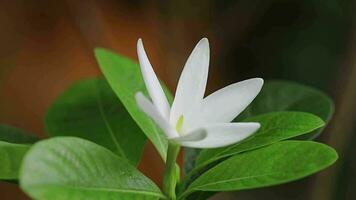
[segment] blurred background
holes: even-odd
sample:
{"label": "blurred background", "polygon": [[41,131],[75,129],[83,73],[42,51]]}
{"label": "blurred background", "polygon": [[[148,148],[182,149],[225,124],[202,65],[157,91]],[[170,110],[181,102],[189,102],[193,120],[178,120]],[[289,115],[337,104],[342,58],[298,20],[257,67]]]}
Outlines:
{"label": "blurred background", "polygon": [[[64,1],[44,0],[0,0],[0,123],[7,123],[30,131],[40,137],[46,137],[43,125],[44,114],[51,103],[63,90],[76,80],[100,74],[99,70],[93,55],[93,48],[98,46],[108,48],[136,60],[136,42],[138,38],[143,38],[148,54],[158,74],[173,91],[185,61],[198,40],[203,37],[209,37],[211,49],[211,60],[208,93],[231,83],[253,77],[290,80],[317,88],[331,96],[335,103],[335,114],[323,134],[317,140],[327,143],[338,151],[340,158],[334,166],[308,178],[281,186],[218,195],[215,199],[299,199],[308,200],[355,199],[356,195],[356,68],[356,24],[355,1],[349,0],[167,0],[89,0],[85,1],[69,0]],[[140,168],[146,175],[159,182],[161,178],[162,162],[151,145],[147,145]],[[0,199],[22,200],[27,198],[15,185],[8,183],[0,183]]]}

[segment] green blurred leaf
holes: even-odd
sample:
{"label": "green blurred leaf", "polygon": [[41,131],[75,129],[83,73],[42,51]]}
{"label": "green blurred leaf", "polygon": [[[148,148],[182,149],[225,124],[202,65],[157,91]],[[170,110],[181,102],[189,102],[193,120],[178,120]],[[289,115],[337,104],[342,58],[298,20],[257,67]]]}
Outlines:
{"label": "green blurred leaf", "polygon": [[146,139],[145,135],[133,120],[115,94],[107,83],[103,78],[82,80],[74,84],[65,91],[53,104],[49,109],[45,119],[46,129],[50,136],[74,136],[90,140],[111,150],[118,155],[128,160],[132,165],[137,165],[140,159]]}
{"label": "green blurred leaf", "polygon": [[157,186],[153,182],[138,171],[125,160],[103,147],[89,141],[78,138],[70,137],[56,137],[36,143],[25,156],[20,172],[20,186],[30,197],[40,200],[60,200],[64,199],[87,200],[110,199],[158,199],[164,197]]}
{"label": "green blurred leaf", "polygon": [[329,166],[336,161],[338,156],[334,149],[323,144],[309,141],[284,141],[273,144],[267,147],[237,155],[230,158],[219,164],[205,173],[194,181],[183,195],[183,197],[195,191],[227,191],[249,189],[270,186],[288,182],[302,178],[317,172]]}
{"label": "green blurred leaf", "polygon": [[[164,160],[166,159],[167,147],[167,141],[165,136],[162,131],[158,128],[152,120],[148,117],[137,107],[134,96],[136,92],[141,91],[147,94],[146,88],[142,78],[139,66],[136,62],[107,50],[99,48],[95,49],[95,55],[102,71],[105,77],[114,91],[133,118],[151,141],[154,145]],[[169,94],[167,98],[170,98]]]}
{"label": "green blurred leaf", "polygon": [[18,173],[23,157],[27,151],[30,147],[30,145],[38,140],[36,137],[18,128],[3,124],[0,124],[0,179],[5,180],[14,180],[18,179]]}
{"label": "green blurred leaf", "polygon": [[[285,81],[267,81],[264,85],[261,91],[257,97],[244,112],[240,115],[238,119],[243,119],[248,117],[266,113],[270,112],[283,111],[298,111],[311,113],[317,115],[327,123],[330,119],[333,113],[334,107],[332,100],[322,92],[313,88],[296,83]],[[318,136],[323,129],[319,129],[311,133],[303,136],[303,139],[312,139]]]}
{"label": "green blurred leaf", "polygon": [[3,124],[0,124],[0,141],[4,141],[9,143],[24,144],[30,144],[36,142],[38,139],[30,134],[18,128]]}
{"label": "green blurred leaf", "polygon": [[[191,171],[193,170],[195,166],[196,160],[198,156],[201,151],[201,149],[192,148],[186,147],[184,147],[183,152],[184,152],[183,157],[183,170],[184,174],[189,176]],[[190,180],[192,178],[188,177],[185,177],[185,179],[177,185],[177,192],[178,194],[182,193],[185,189],[186,185]],[[197,199],[199,198],[195,198],[193,199]]]}
{"label": "green blurred leaf", "polygon": [[30,147],[30,145],[22,144],[16,144],[0,141],[0,179],[7,180],[16,180],[18,177],[19,169],[21,165],[22,160],[25,154]]}
{"label": "green blurred leaf", "polygon": [[194,168],[195,162],[197,157],[201,151],[200,149],[191,148],[185,147],[184,150],[184,155],[183,159],[184,163],[184,173],[187,174]]}
{"label": "green blurred leaf", "polygon": [[304,134],[308,133],[314,130],[323,126],[324,122],[318,117],[312,114],[300,112],[274,112],[253,117],[249,118],[243,121],[254,122],[258,122],[261,124],[261,128],[257,132],[247,139],[241,142],[227,147],[212,149],[208,149],[202,150],[198,157],[196,162],[196,166],[194,172],[213,162],[242,152],[251,150],[265,146],[279,141],[288,139]]}

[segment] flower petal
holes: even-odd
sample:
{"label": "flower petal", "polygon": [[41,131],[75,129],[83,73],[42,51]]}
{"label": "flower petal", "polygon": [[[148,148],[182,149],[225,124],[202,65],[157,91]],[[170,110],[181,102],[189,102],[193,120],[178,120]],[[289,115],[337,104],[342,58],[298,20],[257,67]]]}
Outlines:
{"label": "flower petal", "polygon": [[205,127],[199,128],[207,132],[207,137],[202,140],[194,142],[182,142],[181,145],[183,146],[197,148],[214,148],[221,147],[233,144],[238,142],[246,138],[252,134],[259,129],[260,125],[259,123],[250,122],[246,123],[224,123],[209,125]]}
{"label": "flower petal", "polygon": [[155,106],[141,93],[143,92],[137,92],[135,96],[136,102],[143,112],[145,112],[164,132],[167,136],[168,138],[172,138],[180,136],[170,124],[169,121],[164,118],[163,117],[159,112]]}
{"label": "flower petal", "polygon": [[194,124],[188,126],[195,128],[199,127],[205,124],[214,123],[225,123],[230,122],[244,110],[253,100],[257,96],[261,89],[263,84],[263,79],[259,78],[253,78],[230,85],[223,88],[215,92],[203,99],[200,111],[195,113],[194,120]]}
{"label": "flower petal", "polygon": [[199,129],[193,132],[192,133],[177,137],[173,138],[170,138],[170,140],[180,143],[183,142],[188,142],[199,141],[205,139],[207,136],[207,134],[205,130],[203,129]]}
{"label": "flower petal", "polygon": [[[209,43],[207,39],[203,37],[199,42],[194,49],[188,59],[185,65],[179,80],[175,94],[175,98],[173,102],[171,111],[170,120],[171,124],[175,124],[182,114],[185,120],[190,120],[189,116],[191,112],[194,112],[195,108],[199,107],[204,96],[207,81],[209,65],[209,55],[210,57]],[[184,124],[183,127],[184,130]]]}
{"label": "flower petal", "polygon": [[151,98],[153,103],[164,118],[168,118],[169,116],[170,111],[170,107],[166,97],[157,77],[149,61],[147,56],[141,39],[139,39],[137,43],[137,52],[141,69],[141,70],[146,87]]}

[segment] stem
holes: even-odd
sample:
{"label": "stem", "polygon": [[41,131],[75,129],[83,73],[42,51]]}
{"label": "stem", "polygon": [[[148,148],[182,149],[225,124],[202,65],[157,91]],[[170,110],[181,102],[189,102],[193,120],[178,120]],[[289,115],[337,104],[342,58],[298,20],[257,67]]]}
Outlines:
{"label": "stem", "polygon": [[177,144],[169,142],[166,163],[164,170],[163,186],[163,190],[164,194],[168,197],[169,200],[176,200],[176,186],[179,179],[179,168],[177,164],[176,165],[176,161],[180,148],[181,147]]}

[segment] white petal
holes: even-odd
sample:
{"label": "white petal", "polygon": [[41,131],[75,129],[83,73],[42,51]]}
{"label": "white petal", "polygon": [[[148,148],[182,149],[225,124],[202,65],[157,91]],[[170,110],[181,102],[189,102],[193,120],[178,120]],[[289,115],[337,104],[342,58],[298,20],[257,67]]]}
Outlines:
{"label": "white petal", "polygon": [[170,124],[169,121],[164,118],[163,117],[152,103],[140,92],[137,92],[135,96],[136,102],[143,112],[145,112],[148,116],[152,118],[152,119],[164,132],[167,136],[168,138],[172,138],[177,137],[179,136],[177,132],[175,130]]}
{"label": "white petal", "polygon": [[230,85],[219,90],[204,98],[201,109],[195,113],[195,119],[194,127],[199,127],[205,124],[214,123],[225,123],[230,122],[244,110],[253,100],[257,96],[261,89],[263,84],[263,79],[259,78],[253,78]]}
{"label": "white petal", "polygon": [[246,138],[252,134],[259,129],[260,125],[259,123],[248,122],[250,123],[225,123],[209,125],[205,127],[199,128],[204,130],[208,133],[206,138],[202,140],[194,142],[182,142],[181,145],[183,146],[197,148],[214,148],[221,147],[233,144],[238,142]]}
{"label": "white petal", "polygon": [[149,61],[143,46],[142,40],[140,38],[137,43],[137,52],[141,69],[141,70],[146,87],[151,98],[154,104],[163,117],[167,118],[169,117],[170,107],[166,97],[157,77]]}
{"label": "white petal", "polygon": [[[170,120],[171,124],[175,124],[181,115],[185,116],[184,117],[185,121],[190,120],[190,113],[194,111],[200,105],[202,100],[204,96],[208,74],[209,64],[209,55],[210,57],[209,43],[207,39],[203,37],[199,42],[194,49],[188,59],[185,65],[179,80],[176,91],[175,96],[171,111]],[[183,129],[185,128],[183,124]]]}
{"label": "white petal", "polygon": [[200,130],[197,130],[191,133],[181,136],[173,138],[171,138],[169,139],[179,143],[184,142],[190,141],[188,142],[199,141],[205,139],[207,135],[206,131],[202,129],[198,129]]}

